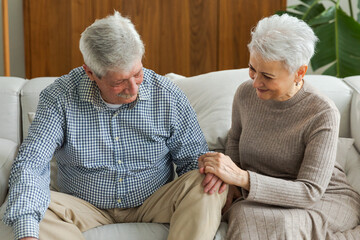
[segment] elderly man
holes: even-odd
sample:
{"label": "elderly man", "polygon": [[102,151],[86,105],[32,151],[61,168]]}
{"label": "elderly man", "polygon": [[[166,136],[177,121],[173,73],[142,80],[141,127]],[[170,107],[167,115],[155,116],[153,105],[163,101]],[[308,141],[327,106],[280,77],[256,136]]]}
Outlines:
{"label": "elderly man", "polygon": [[[226,186],[215,176],[201,174],[198,169],[198,157],[208,151],[207,145],[196,118],[195,114],[186,97],[175,85],[165,78],[142,66],[144,46],[131,21],[115,11],[114,15],[96,21],[83,32],[80,41],[80,47],[85,64],[58,79],[41,93],[38,107],[35,118],[29,130],[29,135],[21,146],[11,172],[8,206],[3,221],[13,227],[15,239],[83,239],[82,232],[97,226],[119,222],[147,222],[170,223],[169,239],[213,239],[220,222],[221,211],[226,199]],[[54,153],[57,160],[59,192],[49,191],[50,174],[49,163]],[[180,177],[173,181],[173,162],[177,167],[176,172]]]}

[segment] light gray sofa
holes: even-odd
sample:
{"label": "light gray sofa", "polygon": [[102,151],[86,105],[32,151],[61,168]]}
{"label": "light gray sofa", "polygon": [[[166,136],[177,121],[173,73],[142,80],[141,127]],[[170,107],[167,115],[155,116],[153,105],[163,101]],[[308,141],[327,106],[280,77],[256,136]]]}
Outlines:
{"label": "light gray sofa", "polygon": [[[174,74],[166,75],[183,90],[188,97],[197,114],[200,125],[204,133],[210,149],[217,151],[224,151],[227,132],[230,126],[232,100],[236,89],[240,84],[248,79],[248,69],[239,69],[214,72],[187,78]],[[9,172],[19,145],[27,134],[27,130],[35,114],[40,91],[53,82],[55,78],[37,78],[30,80],[12,77],[0,77],[0,204],[0,219],[5,211]],[[343,79],[320,75],[307,75],[304,81],[309,81],[323,93],[333,100],[341,112],[341,121],[337,159],[343,166],[350,182],[359,193],[360,190],[360,75]],[[168,232],[168,225],[152,223],[124,223],[104,226],[92,229],[84,233],[86,240],[113,239],[119,240],[166,239]],[[0,222],[0,240],[13,240],[12,229]],[[222,222],[214,239],[218,240],[225,239],[227,224]],[[56,165],[52,161],[52,177],[51,187],[56,189]]]}

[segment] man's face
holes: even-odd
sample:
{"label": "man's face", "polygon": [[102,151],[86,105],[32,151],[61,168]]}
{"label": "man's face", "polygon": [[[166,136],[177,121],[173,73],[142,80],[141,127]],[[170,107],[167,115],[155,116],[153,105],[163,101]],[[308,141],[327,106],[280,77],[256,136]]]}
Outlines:
{"label": "man's face", "polygon": [[90,78],[91,80],[95,81],[97,85],[100,90],[102,98],[108,103],[113,104],[126,104],[135,101],[137,97],[140,84],[143,82],[143,67],[141,59],[136,61],[132,68],[128,71],[122,71],[118,72],[112,71],[108,71],[100,80],[96,75],[91,72],[91,70],[87,70],[88,66],[84,66],[85,70]]}

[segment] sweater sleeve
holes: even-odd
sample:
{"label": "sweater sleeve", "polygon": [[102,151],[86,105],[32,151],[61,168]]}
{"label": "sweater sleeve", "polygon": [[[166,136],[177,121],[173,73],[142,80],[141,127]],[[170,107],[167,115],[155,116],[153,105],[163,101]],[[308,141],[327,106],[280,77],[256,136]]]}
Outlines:
{"label": "sweater sleeve", "polygon": [[229,156],[238,166],[240,165],[239,152],[239,141],[241,133],[242,128],[241,126],[240,107],[239,103],[240,97],[240,87],[239,87],[236,92],[234,97],[232,109],[232,122],[231,127],[229,131],[226,145],[225,154]]}
{"label": "sweater sleeve", "polygon": [[272,205],[291,207],[308,208],[312,206],[322,197],[330,181],[334,168],[336,157],[336,150],[340,117],[337,109],[331,108],[320,112],[312,118],[311,123],[304,133],[305,150],[302,162],[296,180],[289,180],[268,176],[249,171],[250,179],[250,191],[245,193],[245,197],[249,200],[260,202]]}

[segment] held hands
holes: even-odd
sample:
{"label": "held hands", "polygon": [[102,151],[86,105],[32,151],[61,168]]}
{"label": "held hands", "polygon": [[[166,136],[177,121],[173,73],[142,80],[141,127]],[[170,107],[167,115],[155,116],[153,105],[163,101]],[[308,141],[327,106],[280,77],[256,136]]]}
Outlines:
{"label": "held hands", "polygon": [[[199,165],[200,173],[211,174],[216,176],[221,179],[224,183],[232,185],[239,186],[249,191],[249,176],[248,172],[241,169],[232,161],[230,157],[221,153],[213,152],[209,152],[199,157],[198,161]],[[207,177],[206,176],[203,183],[204,183]],[[219,183],[216,182],[215,185]]]}

